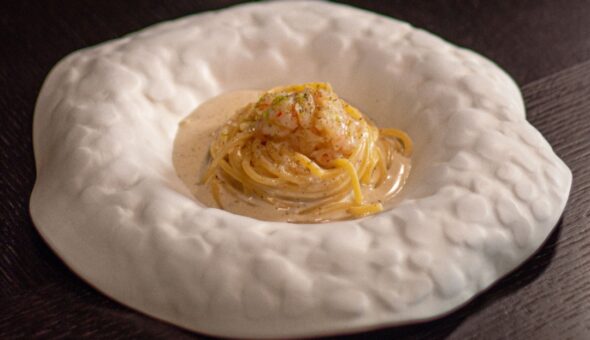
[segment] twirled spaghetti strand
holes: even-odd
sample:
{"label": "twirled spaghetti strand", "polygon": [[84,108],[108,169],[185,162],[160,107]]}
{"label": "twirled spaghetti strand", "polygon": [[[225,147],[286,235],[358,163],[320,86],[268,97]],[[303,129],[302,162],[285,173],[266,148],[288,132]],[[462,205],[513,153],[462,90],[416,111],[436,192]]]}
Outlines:
{"label": "twirled spaghetti strand", "polygon": [[[409,157],[412,151],[412,141],[405,132],[393,128],[379,129],[373,125],[356,109],[336,96],[329,85],[324,83],[310,83],[273,89],[264,94],[259,101],[244,108],[221,130],[210,148],[210,163],[202,182],[211,184],[211,194],[220,207],[220,189],[247,200],[253,195],[267,202],[278,205],[282,208],[295,209],[298,213],[319,215],[335,211],[343,211],[346,216],[357,217],[375,213],[383,209],[382,202],[366,202],[362,191],[385,185],[393,158],[396,154]],[[327,127],[334,127],[331,131]]]}

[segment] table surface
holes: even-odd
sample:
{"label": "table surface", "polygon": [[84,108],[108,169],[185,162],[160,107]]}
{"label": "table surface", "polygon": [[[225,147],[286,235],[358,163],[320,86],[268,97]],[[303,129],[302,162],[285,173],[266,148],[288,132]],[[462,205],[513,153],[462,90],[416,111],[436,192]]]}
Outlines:
{"label": "table surface", "polygon": [[[547,241],[533,257],[466,306],[447,316],[430,322],[378,330],[349,336],[356,338],[439,339],[590,339],[590,140],[590,1],[579,0],[467,1],[358,1],[347,1],[347,3],[407,21],[418,27],[424,28],[456,44],[470,48],[494,60],[512,75],[522,89],[531,123],[543,133],[575,175],[570,199],[560,222]],[[4,1],[0,5],[0,161],[0,338],[59,338],[63,337],[120,338],[205,338],[140,314],[106,298],[81,280],[48,248],[32,224],[28,209],[29,196],[36,178],[31,138],[34,104],[44,78],[55,63],[70,52],[124,35],[154,23],[208,10],[230,6],[238,1],[155,0],[91,1],[92,0]]]}

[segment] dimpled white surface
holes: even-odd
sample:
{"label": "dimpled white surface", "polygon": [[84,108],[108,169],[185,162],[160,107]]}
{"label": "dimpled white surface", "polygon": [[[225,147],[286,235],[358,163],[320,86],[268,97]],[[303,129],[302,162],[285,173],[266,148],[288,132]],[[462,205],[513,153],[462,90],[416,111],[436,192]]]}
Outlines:
{"label": "dimpled white surface", "polygon": [[[318,2],[275,2],[245,5],[168,22],[68,56],[55,67],[44,84],[35,110],[34,143],[38,177],[30,202],[33,221],[47,242],[76,273],[108,296],[145,313],[189,329],[215,335],[249,337],[289,337],[327,334],[381,327],[435,317],[460,306],[524,261],[542,244],[558,220],[568,196],[572,174],[540,134],[526,120],[521,94],[512,80],[494,64],[475,53],[454,46],[433,35],[396,20],[344,6]],[[179,121],[207,98],[235,89],[260,89],[307,81],[329,81],[339,94],[373,118],[379,125],[403,128],[414,138],[416,148],[411,176],[400,203],[389,211],[364,219],[313,225],[264,222],[199,205],[177,177],[171,160],[173,142]]]}

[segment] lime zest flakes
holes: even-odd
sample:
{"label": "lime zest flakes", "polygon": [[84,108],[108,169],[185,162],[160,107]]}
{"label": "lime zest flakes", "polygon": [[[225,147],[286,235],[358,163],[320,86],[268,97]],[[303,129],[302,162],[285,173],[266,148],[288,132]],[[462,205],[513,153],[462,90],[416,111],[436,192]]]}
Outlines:
{"label": "lime zest flakes", "polygon": [[278,95],[278,96],[274,98],[271,104],[272,107],[277,106],[283,102],[283,101],[287,99],[287,96],[285,95]]}

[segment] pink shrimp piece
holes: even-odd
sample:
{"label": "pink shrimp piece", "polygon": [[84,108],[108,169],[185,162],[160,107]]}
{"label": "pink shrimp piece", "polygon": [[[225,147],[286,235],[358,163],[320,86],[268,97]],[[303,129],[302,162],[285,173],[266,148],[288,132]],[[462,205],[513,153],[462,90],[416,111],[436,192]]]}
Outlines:
{"label": "pink shrimp piece", "polygon": [[258,118],[257,129],[263,137],[268,139],[287,140],[291,147],[296,151],[304,154],[323,166],[328,167],[334,159],[348,157],[353,151],[355,147],[357,122],[348,115],[344,109],[342,102],[333,92],[325,89],[305,86],[300,90],[269,92],[263,95],[254,107],[255,113]]}

